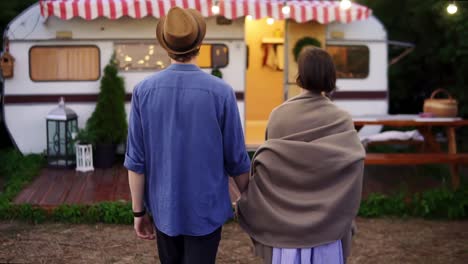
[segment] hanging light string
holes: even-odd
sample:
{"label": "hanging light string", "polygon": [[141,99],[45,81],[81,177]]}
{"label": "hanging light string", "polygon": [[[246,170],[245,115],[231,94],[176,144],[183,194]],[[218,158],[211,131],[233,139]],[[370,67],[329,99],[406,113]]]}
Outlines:
{"label": "hanging light string", "polygon": [[448,14],[452,15],[456,13],[457,13],[458,9],[458,8],[455,1],[452,1],[449,5],[448,4],[446,9]]}
{"label": "hanging light string", "polygon": [[219,1],[217,0],[215,0],[213,6],[212,5],[211,10],[214,15],[218,15],[220,12]]}
{"label": "hanging light string", "polygon": [[287,17],[290,13],[290,7],[287,2],[287,0],[285,0],[283,3],[282,9],[281,10],[283,14],[283,15]]}
{"label": "hanging light string", "polygon": [[351,8],[352,7],[352,3],[351,0],[341,0],[340,3],[340,9],[345,10],[347,10]]}

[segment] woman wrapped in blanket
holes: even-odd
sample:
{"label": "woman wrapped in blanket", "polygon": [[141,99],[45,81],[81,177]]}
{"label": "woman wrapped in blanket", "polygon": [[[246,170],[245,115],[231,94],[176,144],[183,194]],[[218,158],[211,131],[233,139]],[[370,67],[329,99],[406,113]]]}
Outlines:
{"label": "woman wrapped in blanket", "polygon": [[238,204],[240,224],[253,240],[256,253],[264,259],[264,263],[283,264],[338,264],[345,263],[350,250],[353,221],[360,205],[365,151],[359,139],[350,115],[333,104],[326,95],[335,90],[336,76],[335,66],[329,54],[322,49],[309,47],[303,50],[298,59],[298,70],[297,83],[302,89],[302,93],[279,106],[271,114],[267,128],[267,140],[257,151],[253,159],[249,186],[242,196]]}

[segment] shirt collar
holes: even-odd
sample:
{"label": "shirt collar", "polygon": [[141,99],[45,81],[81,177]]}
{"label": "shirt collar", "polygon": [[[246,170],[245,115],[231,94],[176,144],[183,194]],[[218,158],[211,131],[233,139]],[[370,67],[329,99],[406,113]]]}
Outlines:
{"label": "shirt collar", "polygon": [[196,65],[194,64],[171,64],[167,69],[175,71],[197,71],[201,69]]}

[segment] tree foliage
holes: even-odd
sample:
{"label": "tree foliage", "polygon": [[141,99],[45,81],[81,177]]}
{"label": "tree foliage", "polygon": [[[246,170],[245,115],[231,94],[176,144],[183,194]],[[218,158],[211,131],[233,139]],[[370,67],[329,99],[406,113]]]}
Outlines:
{"label": "tree foliage", "polygon": [[24,10],[33,4],[39,1],[35,0],[17,0],[11,1],[2,0],[4,1],[0,1],[0,30],[2,33],[2,38],[0,38],[0,49],[3,49],[3,33],[10,21],[11,21]]}
{"label": "tree foliage", "polygon": [[[468,2],[462,1],[456,1],[458,12],[451,16],[445,11],[449,1],[429,0],[422,1],[418,0],[397,0],[387,1],[361,0],[360,2],[373,10],[373,14],[383,23],[388,33],[388,39],[411,42],[416,45],[414,51],[402,60],[389,67],[390,113],[418,113],[422,111],[424,99],[428,98],[433,90],[440,88],[446,88],[459,102],[459,115],[468,119],[468,56]],[[464,129],[458,139],[468,138],[468,129]],[[389,56],[395,56],[395,50],[390,49]],[[468,142],[464,142],[466,147]]]}
{"label": "tree foliage", "polygon": [[[447,14],[446,9],[447,1],[429,0],[424,1],[414,0],[402,0],[384,1],[362,0],[360,2],[372,8],[375,16],[382,21],[388,32],[388,39],[406,41],[416,44],[414,51],[401,61],[389,68],[391,102],[389,110],[393,113],[419,113],[422,109],[423,100],[430,96],[431,92],[439,87],[448,89],[460,102],[460,114],[468,118],[468,95],[467,91],[468,75],[464,74],[468,71],[468,4],[458,1],[459,12],[454,15]],[[396,55],[391,49],[390,56]]]}
{"label": "tree foliage", "polygon": [[88,118],[86,129],[90,133],[92,143],[111,144],[117,144],[122,142],[126,139],[127,133],[127,125],[125,107],[125,94],[124,81],[122,77],[118,76],[118,67],[114,56],[112,56],[111,60],[104,70],[104,75],[101,80],[100,91],[97,103],[95,110],[89,119]]}

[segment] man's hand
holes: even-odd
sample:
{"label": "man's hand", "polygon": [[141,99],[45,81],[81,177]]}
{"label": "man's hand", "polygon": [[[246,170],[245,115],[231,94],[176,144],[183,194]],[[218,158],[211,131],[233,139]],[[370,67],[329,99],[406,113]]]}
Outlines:
{"label": "man's hand", "polygon": [[153,224],[148,214],[146,214],[142,217],[134,217],[134,227],[137,237],[141,239],[150,240],[154,240],[155,238],[155,229]]}

